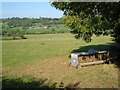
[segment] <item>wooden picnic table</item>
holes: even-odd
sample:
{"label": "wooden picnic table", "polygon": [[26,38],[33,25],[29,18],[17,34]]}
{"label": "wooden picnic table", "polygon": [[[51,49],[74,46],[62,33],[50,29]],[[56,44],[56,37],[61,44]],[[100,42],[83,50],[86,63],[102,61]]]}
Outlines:
{"label": "wooden picnic table", "polygon": [[73,65],[70,65],[76,67],[79,66],[84,66],[98,64],[106,63],[104,62],[108,59],[109,55],[109,52],[107,51],[99,51],[95,52],[85,52],[75,53],[71,54],[71,64]]}

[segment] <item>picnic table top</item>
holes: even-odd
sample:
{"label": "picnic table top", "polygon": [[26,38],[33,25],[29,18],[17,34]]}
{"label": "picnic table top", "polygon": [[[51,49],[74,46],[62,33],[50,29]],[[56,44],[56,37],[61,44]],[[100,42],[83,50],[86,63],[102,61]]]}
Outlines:
{"label": "picnic table top", "polygon": [[90,55],[101,54],[108,53],[108,51],[98,51],[96,52],[84,52],[76,53],[72,53],[71,56],[76,55],[84,55],[82,56],[86,55]]}

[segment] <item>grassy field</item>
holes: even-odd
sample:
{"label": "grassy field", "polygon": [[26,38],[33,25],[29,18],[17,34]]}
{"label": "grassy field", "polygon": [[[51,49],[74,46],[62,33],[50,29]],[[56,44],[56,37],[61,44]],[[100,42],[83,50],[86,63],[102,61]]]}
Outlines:
{"label": "grassy field", "polygon": [[51,33],[66,33],[70,32],[71,29],[68,27],[62,24],[58,25],[51,25],[49,28],[45,29],[35,29],[27,30],[26,33],[33,33],[37,34],[44,33],[44,34]]}
{"label": "grassy field", "polygon": [[[95,37],[94,35],[92,42],[90,43],[86,43],[81,40],[76,40],[73,36],[74,35],[66,33],[62,34],[49,34],[33,35],[29,35],[25,36],[29,39],[23,40],[3,40],[2,45],[3,50],[2,51],[3,75],[6,76],[10,76],[9,80],[10,79],[14,77],[18,78],[19,77],[32,77],[38,79],[36,80],[47,79],[46,83],[56,83],[56,87],[59,87],[60,82],[64,83],[64,86],[69,86],[74,84],[78,84],[75,86],[82,88],[117,88],[118,86],[118,69],[112,64],[108,65],[108,64],[92,66],[84,67],[80,69],[71,68],[67,67],[70,62],[70,60],[69,55],[73,52],[74,52],[78,49],[81,51],[87,51],[87,49],[93,48],[99,50],[108,50],[108,47],[109,43],[113,43],[110,37],[109,36]],[[26,78],[23,82],[27,82]],[[17,86],[20,87],[20,85]],[[24,87],[23,83],[22,84]]]}

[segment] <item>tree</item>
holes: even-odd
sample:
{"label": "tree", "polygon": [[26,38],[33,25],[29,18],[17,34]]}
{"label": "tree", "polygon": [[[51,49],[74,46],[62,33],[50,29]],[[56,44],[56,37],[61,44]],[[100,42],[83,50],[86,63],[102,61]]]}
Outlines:
{"label": "tree", "polygon": [[111,34],[111,36],[113,36],[115,41],[119,44],[120,44],[120,10],[120,2],[51,2],[51,5],[57,9],[62,10],[64,13],[64,15],[62,19],[64,24],[70,27],[72,30],[71,32],[75,34],[75,38],[82,38],[84,41],[89,42],[91,41],[91,38],[93,34],[94,34],[98,36],[102,35],[106,35]]}

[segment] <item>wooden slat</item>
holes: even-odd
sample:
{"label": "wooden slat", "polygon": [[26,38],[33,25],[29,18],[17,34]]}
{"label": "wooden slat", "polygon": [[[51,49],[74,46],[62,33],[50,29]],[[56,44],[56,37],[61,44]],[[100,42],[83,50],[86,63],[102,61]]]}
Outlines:
{"label": "wooden slat", "polygon": [[93,61],[95,62],[84,63],[80,63],[80,66],[85,66],[90,65],[101,64],[105,62],[103,61]]}

